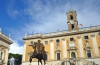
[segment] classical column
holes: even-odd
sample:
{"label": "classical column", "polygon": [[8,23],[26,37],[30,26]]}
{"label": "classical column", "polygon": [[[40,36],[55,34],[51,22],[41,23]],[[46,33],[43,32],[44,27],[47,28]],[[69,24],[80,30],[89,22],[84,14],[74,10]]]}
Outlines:
{"label": "classical column", "polygon": [[26,51],[26,43],[24,43],[24,47],[23,56],[22,61],[25,61],[25,57]]}
{"label": "classical column", "polygon": [[82,58],[84,57],[84,52],[83,47],[82,40],[81,36],[77,36],[78,40],[78,49],[79,51],[81,59]]}
{"label": "classical column", "polygon": [[1,50],[2,46],[1,48],[0,46],[0,60],[2,59],[1,55],[2,57]]}
{"label": "classical column", "polygon": [[67,58],[68,54],[67,53],[66,42],[66,40],[64,39],[62,39],[62,48],[63,54],[63,58]]}
{"label": "classical column", "polygon": [[5,52],[5,62],[6,64],[4,65],[7,65],[8,60],[9,50],[7,47],[5,50],[6,54]]}
{"label": "classical column", "polygon": [[2,60],[4,60],[4,55],[5,57],[4,53],[4,49],[2,52]]}
{"label": "classical column", "polygon": [[91,34],[92,38],[92,47],[93,45],[94,53],[95,57],[99,57],[99,53],[98,46],[95,34]]}
{"label": "classical column", "polygon": [[54,41],[52,40],[50,40],[50,60],[54,60]]}

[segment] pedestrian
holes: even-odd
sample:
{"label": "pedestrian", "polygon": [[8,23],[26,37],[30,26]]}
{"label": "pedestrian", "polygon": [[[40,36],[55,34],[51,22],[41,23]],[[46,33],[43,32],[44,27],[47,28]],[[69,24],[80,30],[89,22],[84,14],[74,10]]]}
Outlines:
{"label": "pedestrian", "polygon": [[14,65],[15,60],[14,57],[11,57],[10,60],[10,65]]}

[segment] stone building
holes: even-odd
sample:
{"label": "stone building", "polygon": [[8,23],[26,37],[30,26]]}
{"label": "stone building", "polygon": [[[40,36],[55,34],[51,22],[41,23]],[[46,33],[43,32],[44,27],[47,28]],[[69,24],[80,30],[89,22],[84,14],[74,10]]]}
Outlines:
{"label": "stone building", "polygon": [[[29,57],[30,57],[29,53],[33,51],[32,47],[28,46],[31,44],[35,44],[33,43],[37,41],[37,40],[41,40],[41,41],[44,45],[45,46],[45,50],[47,53],[47,65],[56,65],[63,64],[61,65],[65,64],[69,65],[71,61],[72,60],[76,65],[80,64],[78,65],[83,65],[87,64],[92,65],[93,63],[100,64],[99,61],[100,61],[99,57],[100,59],[100,26],[98,25],[99,26],[94,26],[82,28],[79,28],[78,25],[77,15],[76,11],[71,10],[66,14],[67,16],[67,18],[68,30],[64,31],[52,32],[53,33],[43,34],[36,34],[28,35],[23,38],[24,42],[24,48],[23,61],[22,59],[23,63],[22,65],[30,64],[29,63]],[[37,60],[35,59],[34,58],[32,64],[35,65]]]}
{"label": "stone building", "polygon": [[10,44],[14,43],[12,41],[9,37],[5,35],[0,31],[0,65],[7,65],[9,52],[10,46]]}

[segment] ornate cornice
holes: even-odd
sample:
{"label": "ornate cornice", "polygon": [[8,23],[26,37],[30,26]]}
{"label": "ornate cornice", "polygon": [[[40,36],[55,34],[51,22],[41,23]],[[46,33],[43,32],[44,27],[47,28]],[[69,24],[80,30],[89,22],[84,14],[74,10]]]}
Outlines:
{"label": "ornate cornice", "polygon": [[65,31],[60,31],[51,33],[41,34],[36,34],[28,35],[23,38],[23,40],[34,39],[38,39],[39,38],[43,39],[48,38],[60,37],[65,36],[74,35],[87,33],[96,32],[100,31],[100,24],[99,26],[95,26],[91,27],[83,28],[77,30]]}
{"label": "ornate cornice", "polygon": [[2,41],[0,41],[0,46],[5,47],[9,49],[10,47],[10,45]]}
{"label": "ornate cornice", "polygon": [[0,33],[0,40],[7,43],[8,44],[12,44],[13,42],[10,38],[2,33]]}

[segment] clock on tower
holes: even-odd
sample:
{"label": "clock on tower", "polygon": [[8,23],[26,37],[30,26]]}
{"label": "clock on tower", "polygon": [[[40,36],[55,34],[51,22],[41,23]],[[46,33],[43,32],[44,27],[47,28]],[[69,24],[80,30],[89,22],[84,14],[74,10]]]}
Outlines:
{"label": "clock on tower", "polygon": [[67,21],[68,25],[68,29],[69,31],[74,30],[78,30],[78,26],[77,15],[76,11],[70,10],[67,14],[68,23]]}

